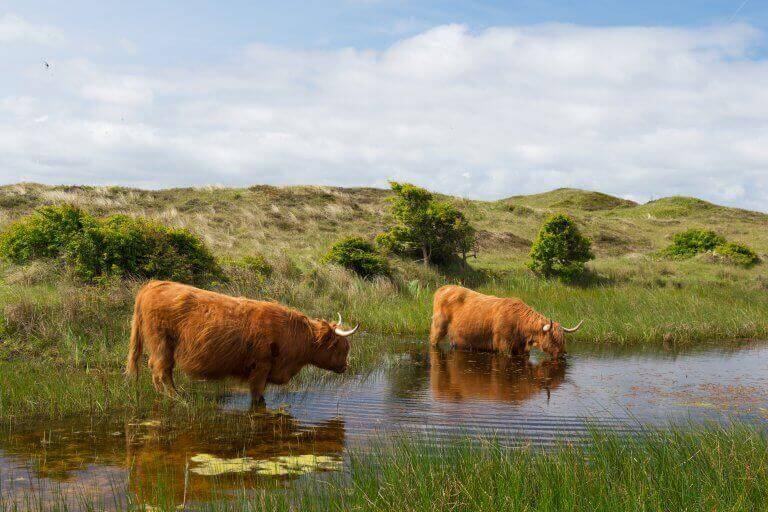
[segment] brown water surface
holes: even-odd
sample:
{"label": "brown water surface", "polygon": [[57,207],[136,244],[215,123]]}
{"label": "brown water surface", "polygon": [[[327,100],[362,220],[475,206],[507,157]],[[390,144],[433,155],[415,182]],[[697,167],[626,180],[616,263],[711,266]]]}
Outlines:
{"label": "brown water surface", "polygon": [[18,425],[0,429],[0,510],[15,502],[21,509],[47,508],[50,503],[66,501],[72,509],[82,508],[84,496],[108,509],[127,509],[128,500],[156,502],[159,495],[173,505],[225,498],[230,494],[284,488],[298,479],[324,478],[341,469],[348,449],[365,450],[371,441],[387,434],[408,434],[424,442],[441,443],[456,436],[492,436],[509,445],[532,444],[545,447],[559,441],[580,441],[593,426],[630,432],[641,424],[662,425],[678,422],[727,421],[734,417],[763,425],[768,423],[768,342],[715,344],[688,351],[656,349],[635,350],[572,348],[567,361],[534,360],[523,361],[503,355],[432,349],[406,342],[391,359],[370,373],[352,378],[324,380],[296,392],[272,388],[267,395],[267,404],[285,413],[250,415],[247,393],[234,389],[221,397],[221,412],[194,424],[179,424],[172,418],[113,419],[69,418],[64,421]]}

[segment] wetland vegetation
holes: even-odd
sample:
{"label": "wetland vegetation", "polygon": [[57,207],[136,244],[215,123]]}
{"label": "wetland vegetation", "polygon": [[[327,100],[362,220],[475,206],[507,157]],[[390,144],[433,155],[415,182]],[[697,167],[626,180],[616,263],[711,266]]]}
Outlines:
{"label": "wetland vegetation", "polygon": [[[572,340],[580,345],[665,347],[672,351],[714,340],[768,338],[768,275],[765,264],[736,265],[713,249],[674,259],[664,255],[676,235],[691,229],[712,230],[728,244],[747,244],[761,261],[768,250],[768,216],[681,197],[664,198],[641,205],[598,193],[566,189],[490,202],[440,196],[476,229],[476,254],[468,253],[468,266],[457,262],[434,267],[392,254],[382,275],[364,278],[323,258],[335,243],[352,235],[368,243],[391,226],[387,190],[320,187],[274,187],[181,189],[148,191],[110,187],[52,187],[23,183],[0,188],[0,229],[45,205],[73,204],[97,218],[124,215],[149,219],[155,225],[188,230],[206,243],[226,279],[212,279],[206,287],[229,294],[278,300],[314,316],[333,318],[339,310],[348,322],[360,322],[365,332],[354,341],[348,376],[341,378],[306,369],[288,391],[325,384],[330,395],[343,379],[358,379],[403,356],[399,337],[424,345],[429,328],[432,292],[443,284],[459,282],[485,293],[520,297],[533,307],[567,325],[587,320]],[[766,483],[764,429],[738,426],[655,433],[631,441],[596,431],[591,448],[567,447],[546,453],[503,449],[490,441],[480,445],[459,441],[443,445],[382,441],[376,452],[345,450],[345,472],[325,478],[300,480],[295,486],[273,485],[266,491],[234,485],[248,496],[213,504],[211,508],[385,510],[406,494],[414,496],[412,509],[464,509],[579,510],[655,509],[670,504],[679,509],[758,510],[766,507],[761,492]],[[11,429],[81,416],[140,423],[156,416],[173,423],[220,424],[254,419],[223,417],[217,399],[226,386],[181,380],[183,402],[157,398],[145,371],[137,387],[126,385],[122,375],[133,300],[142,280],[101,272],[98,282],[85,283],[59,258],[21,265],[6,261],[0,269],[0,423]],[[574,282],[540,278],[528,269],[530,247],[544,221],[555,213],[567,213],[591,241],[595,259],[587,264],[587,272]],[[182,501],[159,481],[146,501],[165,509]],[[16,507],[5,494],[0,510]],[[743,254],[742,248],[731,246],[728,253]]]}

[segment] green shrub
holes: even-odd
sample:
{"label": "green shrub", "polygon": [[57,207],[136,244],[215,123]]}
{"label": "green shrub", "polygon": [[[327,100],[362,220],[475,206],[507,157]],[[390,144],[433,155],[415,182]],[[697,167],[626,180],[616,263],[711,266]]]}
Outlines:
{"label": "green shrub", "polygon": [[13,223],[0,236],[0,255],[18,264],[24,264],[36,259],[63,258],[72,272],[85,281],[94,282],[116,277],[136,277],[169,279],[185,282],[198,282],[224,278],[221,270],[213,256],[200,239],[186,230],[169,228],[147,220],[123,215],[115,215],[102,219],[97,219],[71,205],[42,207],[32,214]]}
{"label": "green shrub", "polygon": [[406,183],[389,182],[396,195],[391,199],[393,216],[397,224],[376,237],[377,245],[387,252],[421,259],[424,264],[432,263],[441,264],[450,262],[457,255],[461,255],[465,260],[467,254],[475,247],[476,233],[463,214],[449,203],[435,200],[433,194],[422,188]]}
{"label": "green shrub", "polygon": [[51,258],[59,256],[69,241],[86,226],[94,224],[95,220],[81,209],[67,204],[58,206],[46,206],[39,209],[34,213],[16,221],[10,224],[0,236],[0,256],[18,264],[22,264],[38,258]]}
{"label": "green shrub", "polygon": [[749,247],[743,244],[727,242],[717,246],[714,250],[715,254],[732,263],[739,266],[749,267],[759,262],[760,260],[757,254]]}
{"label": "green shrub", "polygon": [[359,237],[349,237],[339,241],[333,245],[327,254],[323,257],[322,261],[338,264],[355,272],[362,277],[367,278],[383,275],[388,275],[390,271],[386,258],[379,254],[372,244]]}
{"label": "green shrub", "polygon": [[274,270],[273,267],[262,254],[254,254],[243,257],[241,261],[242,266],[249,270],[249,271],[262,277],[267,277],[271,276]]}
{"label": "green shrub", "polygon": [[133,276],[137,277],[167,279],[183,282],[201,282],[223,278],[221,270],[213,256],[200,239],[186,230],[169,228],[148,220],[121,215],[113,215],[86,227],[71,240],[66,249],[66,259],[75,273],[86,281],[98,281],[115,277]]}
{"label": "green shrub", "polygon": [[725,238],[710,230],[694,229],[690,229],[677,234],[673,238],[673,243],[662,252],[665,256],[673,258],[689,258],[703,252],[709,252],[714,251],[716,247],[726,243]]}
{"label": "green shrub", "polygon": [[530,253],[531,260],[528,265],[533,271],[548,277],[559,277],[567,279],[572,279],[584,273],[585,263],[594,258],[590,241],[581,234],[574,221],[566,215],[556,214],[549,218],[542,227],[533,243]]}

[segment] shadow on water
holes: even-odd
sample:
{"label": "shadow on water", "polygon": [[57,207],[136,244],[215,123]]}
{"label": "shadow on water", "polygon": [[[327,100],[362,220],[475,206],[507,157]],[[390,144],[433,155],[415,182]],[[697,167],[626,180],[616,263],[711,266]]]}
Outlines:
{"label": "shadow on water", "polygon": [[[248,393],[234,387],[220,397],[220,411],[185,425],[159,413],[150,419],[93,421],[85,417],[0,428],[0,504],[31,499],[40,504],[62,495],[75,502],[82,495],[102,497],[106,508],[125,509],[129,500],[154,502],[160,486],[166,498],[175,504],[226,498],[227,494],[287,487],[294,479],[323,478],[342,467],[346,449],[365,449],[372,441],[388,434],[404,434],[438,444],[460,436],[491,436],[507,445],[534,444],[544,447],[563,441],[580,441],[595,427],[627,432],[635,420],[654,425],[735,417],[764,424],[768,415],[768,344],[758,342],[747,344],[719,344],[694,350],[662,349],[596,349],[574,346],[566,362],[544,359],[525,360],[498,354],[455,351],[403,342],[372,372],[339,380],[305,379],[299,387],[272,388],[267,395],[268,404],[282,413],[250,414]],[[47,507],[22,505],[21,509]]]}

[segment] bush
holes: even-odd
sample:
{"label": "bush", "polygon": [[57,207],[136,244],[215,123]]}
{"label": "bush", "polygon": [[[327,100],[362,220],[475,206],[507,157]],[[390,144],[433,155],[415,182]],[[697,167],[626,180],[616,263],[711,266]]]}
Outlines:
{"label": "bush", "polygon": [[242,257],[241,262],[242,266],[251,272],[263,278],[271,276],[274,270],[273,267],[261,253]]}
{"label": "bush", "polygon": [[0,256],[18,264],[23,264],[39,258],[51,258],[59,256],[64,248],[75,235],[83,230],[85,226],[94,224],[95,220],[81,209],[71,205],[46,206],[39,209],[34,213],[9,225],[0,237]]}
{"label": "bush", "polygon": [[450,262],[456,255],[460,255],[466,260],[467,253],[475,248],[476,232],[461,212],[449,203],[435,200],[433,194],[424,189],[405,183],[389,182],[396,195],[392,200],[392,212],[397,224],[376,237],[377,245],[387,252],[415,258],[421,258],[424,264],[432,263],[441,264]]}
{"label": "bush", "polygon": [[200,239],[186,230],[169,228],[145,219],[116,215],[101,219],[96,219],[76,207],[65,205],[44,207],[10,225],[0,238],[0,255],[20,265],[37,259],[62,257],[73,273],[85,281],[92,282],[102,281],[114,277],[134,277],[169,279],[184,282],[198,282],[224,278],[221,270],[213,256]]}
{"label": "bush", "polygon": [[716,247],[714,253],[733,264],[742,266],[749,267],[759,262],[760,260],[757,254],[749,247],[743,244],[726,242]]}
{"label": "bush", "polygon": [[386,259],[376,251],[375,247],[370,243],[359,237],[349,237],[339,241],[333,245],[328,253],[323,257],[322,261],[337,264],[353,271],[362,277],[367,278],[383,275],[389,275],[390,270]]}
{"label": "bush", "polygon": [[222,272],[212,255],[201,240],[186,230],[169,228],[147,220],[123,215],[114,215],[101,220],[77,234],[67,246],[65,258],[76,274],[86,281],[98,281],[114,277],[125,277],[129,276],[165,279],[183,282],[200,282],[223,278]]}
{"label": "bush", "polygon": [[677,234],[673,238],[673,243],[662,252],[665,256],[673,258],[689,258],[703,252],[709,252],[714,251],[717,247],[726,243],[725,238],[710,230],[690,229]]}
{"label": "bush", "polygon": [[589,240],[582,236],[575,223],[570,217],[562,214],[556,214],[549,218],[542,227],[533,243],[530,254],[531,259],[528,265],[533,271],[548,277],[559,277],[567,279],[572,279],[581,275],[584,271],[586,262],[594,258]]}

